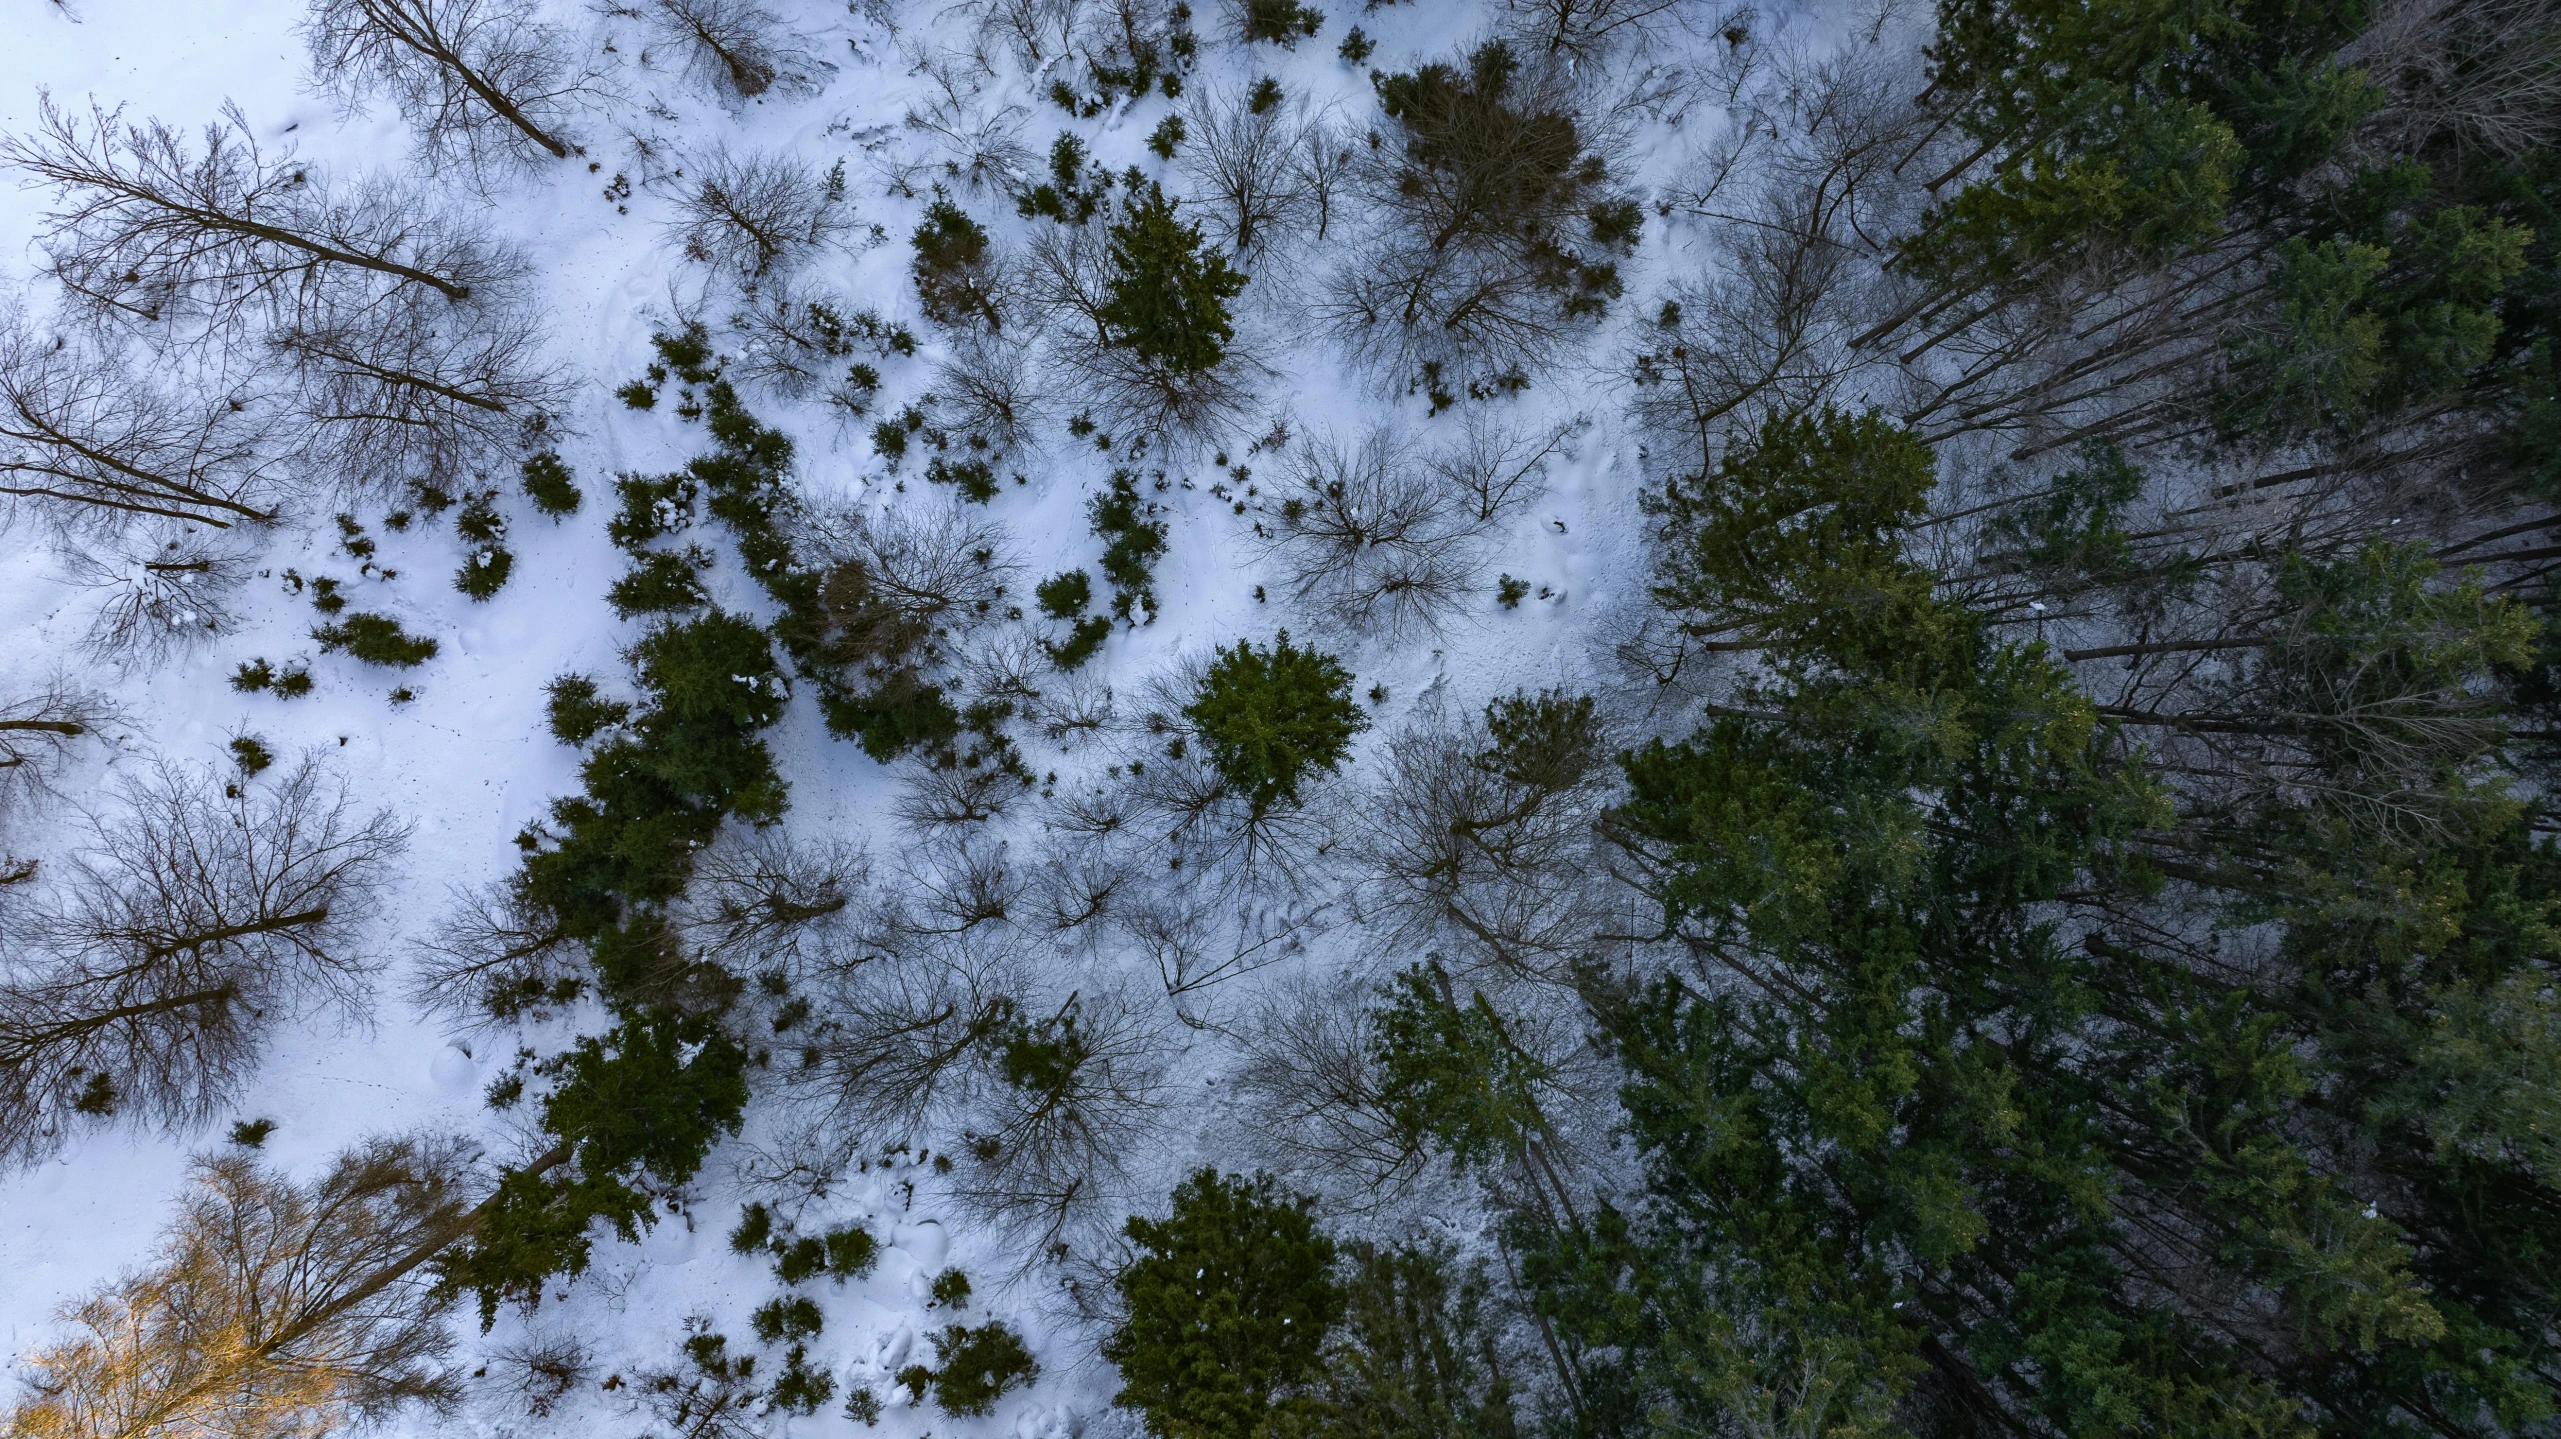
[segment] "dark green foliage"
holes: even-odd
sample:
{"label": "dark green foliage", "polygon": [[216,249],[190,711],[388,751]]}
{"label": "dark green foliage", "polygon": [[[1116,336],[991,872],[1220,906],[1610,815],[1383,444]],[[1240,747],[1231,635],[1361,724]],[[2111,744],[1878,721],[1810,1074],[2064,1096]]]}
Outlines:
{"label": "dark green foliage", "polygon": [[813,1337],[823,1330],[823,1316],[815,1302],[801,1296],[787,1296],[774,1299],[759,1307],[752,1316],[752,1325],[761,1343],[772,1344],[787,1338],[797,1340]]}
{"label": "dark green foliage", "polygon": [[1234,331],[1226,305],[1247,283],[1203,237],[1198,227],[1178,220],[1176,205],[1151,181],[1144,196],[1133,196],[1110,231],[1110,258],[1113,268],[1098,315],[1114,345],[1124,347],[1178,375],[1197,375],[1219,365]]}
{"label": "dark green foliage", "polygon": [[1039,1366],[1014,1330],[998,1321],[974,1327],[951,1325],[929,1336],[937,1357],[934,1369],[912,1366],[899,1377],[920,1391],[929,1383],[937,1406],[952,1417],[987,1415],[1001,1396],[1015,1388],[1037,1382]]}
{"label": "dark green foliage", "polygon": [[1546,1123],[1539,1096],[1553,1081],[1545,1065],[1513,1041],[1502,1016],[1480,992],[1461,1000],[1437,962],[1405,969],[1382,992],[1382,1003],[1373,1011],[1374,1051],[1380,1107],[1396,1126],[1400,1143],[1410,1153],[1436,1147],[1468,1166],[1512,1158]]}
{"label": "dark green foliage", "polygon": [[826,1271],[827,1255],[824,1240],[818,1236],[801,1236],[777,1244],[775,1273],[784,1283],[798,1285]]}
{"label": "dark green foliage", "polygon": [[1152,517],[1157,508],[1138,494],[1136,473],[1123,469],[1112,472],[1106,492],[1089,498],[1088,515],[1093,531],[1107,542],[1101,566],[1105,578],[1114,588],[1113,612],[1123,620],[1131,620],[1135,608],[1144,607],[1151,623],[1157,609],[1152,579],[1155,564],[1167,548],[1165,523]]}
{"label": "dark green foliage", "polygon": [[495,491],[472,494],[466,499],[456,519],[456,531],[471,547],[455,580],[456,588],[478,602],[493,597],[512,574],[513,555],[503,545],[506,524],[495,508]]}
{"label": "dark green foliage", "polygon": [[276,1125],[272,1119],[234,1122],[229,1137],[231,1143],[244,1147],[254,1149],[262,1147],[266,1139],[274,1132]]}
{"label": "dark green foliage", "polygon": [[[313,608],[324,615],[335,615],[344,611],[348,602],[342,591],[341,582],[333,577],[315,576],[309,583]],[[287,579],[296,579],[294,572],[288,570]]]}
{"label": "dark green foliage", "polygon": [[101,1070],[90,1074],[73,1104],[74,1111],[86,1115],[104,1117],[115,1113],[121,1098],[110,1076]]}
{"label": "dark green foliage", "polygon": [[748,1096],[745,1053],[708,1017],[657,1012],[627,1020],[602,1036],[581,1039],[572,1050],[537,1067],[557,1083],[541,1104],[541,1128],[567,1151],[566,1161],[544,1174],[518,1169],[504,1176],[476,1233],[438,1260],[443,1288],[476,1293],[485,1330],[503,1300],[534,1307],[551,1276],[583,1273],[590,1259],[593,1222],[602,1218],[628,1243],[655,1221],[656,1208],[639,1183],[680,1184],[691,1178],[722,1132],[734,1132]]}
{"label": "dark green foliage", "polygon": [[1092,599],[1092,588],[1089,575],[1080,569],[1055,575],[1039,583],[1034,590],[1035,603],[1044,614],[1061,621],[1073,621],[1084,613]]}
{"label": "dark green foliage", "polygon": [[867,1427],[877,1426],[884,1409],[881,1399],[868,1387],[858,1387],[849,1392],[843,1411],[846,1418],[858,1421]]}
{"label": "dark green foliage", "polygon": [[634,380],[616,388],[613,394],[629,408],[636,410],[648,410],[654,408],[658,398],[658,389],[644,380]]}
{"label": "dark green foliage", "polygon": [[1219,651],[1184,713],[1223,779],[1247,800],[1256,816],[1299,801],[1301,783],[1311,771],[1336,769],[1353,737],[1370,725],[1351,695],[1351,677],[1334,657],[1293,645],[1284,630],[1266,650],[1241,640],[1232,650]]}
{"label": "dark green foliage", "polygon": [[229,741],[228,748],[236,764],[245,776],[255,776],[271,766],[276,758],[271,750],[257,737],[248,735],[237,735]]}
{"label": "dark green foliage", "polygon": [[929,1295],[931,1305],[959,1310],[967,1308],[973,1286],[966,1273],[952,1268],[937,1276],[931,1285]]}
{"label": "dark green foliage", "polygon": [[1496,596],[1500,606],[1506,609],[1516,609],[1521,601],[1528,593],[1530,587],[1527,581],[1505,574],[1499,577]]}
{"label": "dark green foliage", "polygon": [[521,468],[520,485],[528,500],[542,513],[555,519],[565,518],[579,508],[583,498],[570,469],[555,452],[546,451],[526,458]]}
{"label": "dark green foliage", "polygon": [[1267,1176],[1249,1180],[1204,1169],[1177,1188],[1166,1220],[1132,1217],[1125,1228],[1138,1254],[1115,1280],[1128,1317],[1105,1341],[1102,1352],[1120,1371],[1124,1383],[1114,1403],[1142,1412],[1150,1432],[1164,1439],[1253,1439],[1286,1395],[1322,1372],[1325,1335],[1343,1310],[1344,1293],[1332,1273],[1336,1246],[1315,1228],[1307,1202],[1287,1196]]}
{"label": "dark green foliage", "polygon": [[1353,26],[1346,34],[1338,49],[1338,55],[1348,64],[1355,66],[1363,65],[1375,52],[1375,43],[1359,26]]}
{"label": "dark green foliage", "polygon": [[1042,641],[1044,650],[1055,665],[1062,671],[1073,671],[1092,658],[1107,640],[1112,630],[1112,622],[1108,617],[1097,615],[1078,620],[1072,627],[1068,637],[1064,642]]}
{"label": "dark green foliage", "polygon": [[630,717],[630,704],[602,698],[595,679],[581,675],[563,675],[547,685],[546,718],[552,733],[563,743],[582,747],[600,731],[623,723]]}
{"label": "dark green foliage", "polygon": [[608,525],[608,537],[618,546],[630,550],[690,526],[698,487],[692,475],[682,473],[663,476],[646,476],[627,473],[616,477],[616,491],[622,506]]}
{"label": "dark green foliage", "polygon": [[932,483],[954,485],[963,499],[972,503],[985,504],[993,499],[999,489],[992,466],[984,460],[967,460],[956,463],[938,456],[928,464],[924,477]]}
{"label": "dark green foliage", "polygon": [[911,271],[926,314],[943,324],[983,323],[994,329],[999,321],[990,286],[991,248],[986,230],[939,191],[911,240],[916,254]]}
{"label": "dark green foliage", "polygon": [[1269,1432],[1312,1439],[1510,1439],[1519,1432],[1505,1356],[1497,1352],[1489,1282],[1481,1269],[1462,1269],[1445,1249],[1381,1246],[1360,1240],[1344,1245],[1343,1318],[1327,1347],[1323,1377],[1278,1417]]}
{"label": "dark green foliage", "polygon": [[1085,224],[1099,211],[1113,182],[1109,172],[1096,170],[1088,180],[1085,168],[1087,154],[1082,140],[1064,132],[1055,138],[1051,154],[1051,179],[1026,191],[1018,200],[1019,213],[1026,218],[1044,217],[1066,224]]}
{"label": "dark green foliage", "polygon": [[866,1277],[877,1264],[879,1251],[876,1238],[866,1229],[856,1225],[828,1230],[823,1237],[828,1272],[841,1282]]}
{"label": "dark green foliage", "polygon": [[290,664],[281,670],[263,657],[240,663],[230,680],[231,688],[242,693],[270,692],[281,698],[294,698],[310,693],[314,683],[306,668],[298,664]]}
{"label": "dark green foliage", "polygon": [[711,556],[694,546],[683,553],[649,550],[638,555],[633,566],[608,590],[607,601],[619,617],[629,619],[640,616],[678,613],[706,607],[711,598],[699,575],[711,564]]}
{"label": "dark green foliage", "polygon": [[835,1388],[834,1376],[823,1369],[813,1369],[808,1365],[805,1345],[794,1343],[787,1349],[784,1366],[768,1392],[768,1410],[800,1415],[813,1414],[833,1396]]}
{"label": "dark green foliage", "polygon": [[[1373,75],[1382,111],[1398,124],[1405,164],[1400,184],[1430,250],[1497,256],[1526,281],[1559,297],[1566,315],[1593,315],[1621,291],[1617,270],[1606,254],[1635,241],[1624,197],[1611,193],[1607,164],[1590,147],[1578,119],[1565,108],[1567,90],[1543,79],[1506,42],[1495,39],[1470,52],[1462,66],[1435,62],[1408,73]],[[1588,243],[1571,232],[1579,220],[1588,231]],[[1444,324],[1464,317],[1436,316]]]}
{"label": "dark green foliage", "polygon": [[424,663],[438,654],[439,643],[432,638],[409,635],[394,618],[374,613],[353,613],[336,623],[315,628],[311,634],[325,652],[343,652],[364,663],[389,667],[410,668]]}
{"label": "dark green foliage", "polygon": [[1322,12],[1294,0],[1243,0],[1242,31],[1245,41],[1270,43],[1292,49],[1300,38],[1314,37],[1319,31],[1324,18]]}
{"label": "dark green foliage", "polygon": [[1149,150],[1161,159],[1171,160],[1186,137],[1185,121],[1179,115],[1168,115],[1151,131],[1147,143]]}
{"label": "dark green foliage", "polygon": [[751,1203],[743,1207],[740,1223],[729,1235],[729,1244],[732,1251],[742,1255],[753,1253],[765,1247],[773,1232],[773,1218],[766,1206],[760,1203]]}

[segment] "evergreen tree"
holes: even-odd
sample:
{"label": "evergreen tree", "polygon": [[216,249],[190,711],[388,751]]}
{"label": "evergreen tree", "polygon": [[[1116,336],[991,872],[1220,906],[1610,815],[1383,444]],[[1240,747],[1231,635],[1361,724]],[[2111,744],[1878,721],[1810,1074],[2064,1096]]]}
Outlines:
{"label": "evergreen tree", "polygon": [[1175,1190],[1171,1215],[1161,1221],[1132,1216],[1125,1228],[1139,1254],[1116,1280],[1128,1317],[1105,1341],[1102,1354],[1119,1368],[1124,1382],[1115,1403],[1139,1410],[1158,1439],[1254,1439],[1295,1390],[1322,1372],[1324,1338],[1343,1308],[1343,1294],[1333,1274],[1336,1246],[1315,1227],[1308,1202],[1285,1195],[1267,1176],[1249,1180],[1204,1169]]}
{"label": "evergreen tree", "polygon": [[1369,726],[1350,693],[1351,678],[1335,657],[1293,645],[1283,630],[1267,650],[1243,641],[1216,656],[1184,712],[1221,776],[1247,799],[1255,816],[1300,801],[1300,784],[1311,770],[1334,770],[1354,737]]}
{"label": "evergreen tree", "polygon": [[1128,203],[1121,220],[1110,228],[1110,257],[1113,270],[1099,315],[1112,344],[1126,348],[1178,376],[1201,374],[1221,364],[1234,331],[1226,304],[1244,288],[1248,278],[1230,268],[1224,257],[1207,245],[1198,226],[1178,220],[1177,205],[1152,181],[1145,194]]}

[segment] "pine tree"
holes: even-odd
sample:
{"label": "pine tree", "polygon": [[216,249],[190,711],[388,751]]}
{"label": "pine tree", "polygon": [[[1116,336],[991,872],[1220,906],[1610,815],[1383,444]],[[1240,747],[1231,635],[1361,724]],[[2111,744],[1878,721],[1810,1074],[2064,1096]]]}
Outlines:
{"label": "pine tree", "polygon": [[1110,231],[1110,257],[1113,270],[1099,315],[1113,344],[1124,347],[1178,376],[1201,374],[1221,364],[1234,332],[1226,303],[1244,289],[1248,278],[1230,268],[1223,256],[1207,246],[1198,225],[1181,222],[1176,213],[1178,202],[1165,197],[1159,185],[1151,182],[1145,195],[1133,201]]}

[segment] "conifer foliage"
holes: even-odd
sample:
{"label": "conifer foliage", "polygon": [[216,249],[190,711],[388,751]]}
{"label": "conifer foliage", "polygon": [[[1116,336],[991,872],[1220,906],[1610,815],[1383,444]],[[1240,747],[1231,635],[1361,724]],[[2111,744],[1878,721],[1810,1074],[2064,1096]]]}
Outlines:
{"label": "conifer foliage", "polygon": [[1235,330],[1226,305],[1246,286],[1247,277],[1229,268],[1224,257],[1207,244],[1197,224],[1183,222],[1159,185],[1151,183],[1144,195],[1134,200],[1110,231],[1112,272],[1107,299],[1098,313],[1113,342],[1181,377],[1215,369],[1224,359]]}

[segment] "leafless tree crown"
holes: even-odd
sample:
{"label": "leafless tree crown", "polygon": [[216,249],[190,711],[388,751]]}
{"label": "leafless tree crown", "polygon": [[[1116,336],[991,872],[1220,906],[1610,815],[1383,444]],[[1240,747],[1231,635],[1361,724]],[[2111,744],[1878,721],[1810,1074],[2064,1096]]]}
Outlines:
{"label": "leafless tree crown", "polygon": [[264,1034],[287,1019],[323,1006],[361,1014],[378,961],[364,945],[382,885],[408,831],[385,811],[364,815],[314,760],[306,756],[267,781],[234,780],[161,762],[119,787],[120,811],[94,818],[89,845],[69,858],[18,929],[23,948],[0,983],[0,1157],[24,1162],[56,1148],[78,1118],[125,1114],[173,1128],[197,1121],[226,1101],[256,1061]]}
{"label": "leafless tree crown", "polygon": [[369,91],[385,90],[418,136],[422,157],[432,163],[457,160],[476,165],[499,156],[568,158],[573,148],[561,129],[580,83],[558,31],[542,23],[530,0],[314,0],[304,28],[315,81],[345,109],[361,109]]}

